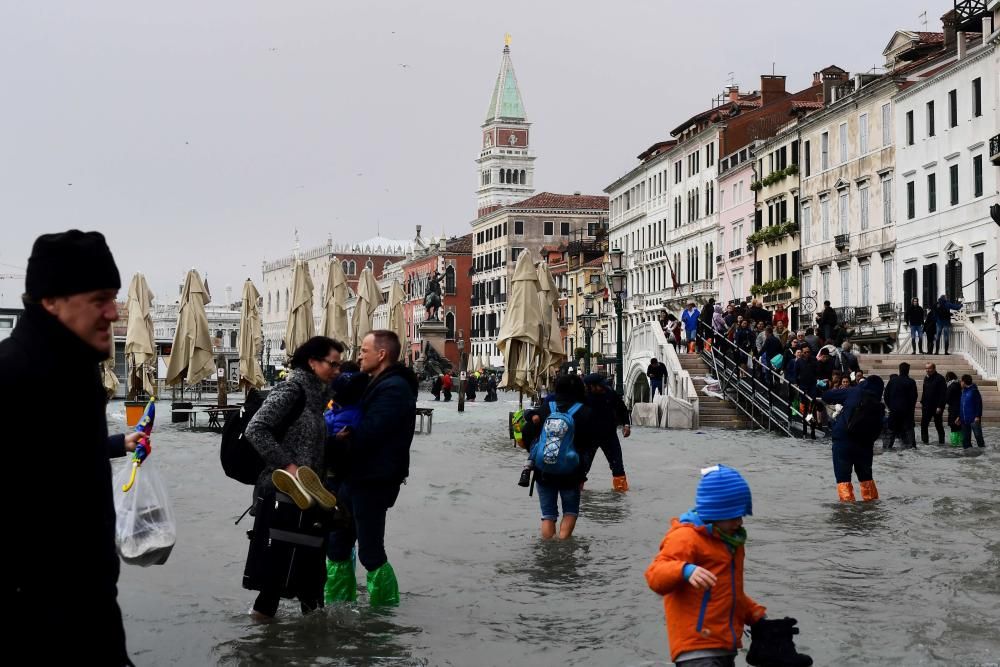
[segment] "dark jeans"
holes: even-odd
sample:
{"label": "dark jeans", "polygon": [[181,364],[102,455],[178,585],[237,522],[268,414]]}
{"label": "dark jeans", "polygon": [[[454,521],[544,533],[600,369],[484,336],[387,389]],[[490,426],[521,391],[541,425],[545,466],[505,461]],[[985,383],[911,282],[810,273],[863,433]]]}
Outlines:
{"label": "dark jeans", "polygon": [[662,396],[663,394],[662,379],[650,379],[651,397],[655,397],[658,390]]}
{"label": "dark jeans", "polygon": [[945,439],[942,416],[936,409],[930,406],[922,406],[921,427],[921,442],[926,445],[929,441],[929,436],[928,427],[932,419],[933,419],[938,436],[938,440],[939,444],[944,444]]}
{"label": "dark jeans", "polygon": [[358,559],[367,570],[373,571],[387,562],[384,540],[387,510],[394,505],[400,490],[400,484],[384,483],[361,484],[355,483],[343,482],[333,491],[338,499],[338,504],[342,505],[353,515],[353,522],[349,522],[346,526],[331,532],[327,548],[327,557],[332,561],[344,561],[350,559],[355,542],[358,546]]}
{"label": "dark jeans", "polygon": [[873,447],[835,440],[832,448],[833,462],[835,475],[837,483],[852,482],[852,470],[857,476],[859,482],[872,480]]}
{"label": "dark jeans", "polygon": [[886,448],[892,448],[897,437],[900,439],[904,447],[908,446],[915,447],[914,420],[912,414],[904,415],[898,415],[890,412],[888,423],[889,426],[888,431]]}
{"label": "dark jeans", "polygon": [[613,476],[617,477],[625,475],[622,450],[620,442],[616,432],[612,434],[606,434],[599,436],[600,448],[606,457]]}
{"label": "dark jeans", "polygon": [[982,448],[985,447],[984,439],[981,422],[974,422],[970,424],[962,424],[962,438],[963,448],[971,448],[972,444],[972,434],[974,433],[976,437],[978,447]]}

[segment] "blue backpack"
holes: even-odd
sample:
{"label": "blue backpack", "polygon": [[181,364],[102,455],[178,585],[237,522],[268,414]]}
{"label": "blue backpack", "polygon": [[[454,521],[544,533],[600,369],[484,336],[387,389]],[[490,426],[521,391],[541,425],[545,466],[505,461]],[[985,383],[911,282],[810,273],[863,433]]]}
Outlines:
{"label": "blue backpack", "polygon": [[555,402],[549,402],[550,413],[541,427],[541,432],[531,451],[531,458],[536,470],[547,474],[564,475],[573,473],[580,466],[580,458],[573,445],[575,429],[573,416],[582,407],[582,403],[576,403],[566,412],[560,412]]}

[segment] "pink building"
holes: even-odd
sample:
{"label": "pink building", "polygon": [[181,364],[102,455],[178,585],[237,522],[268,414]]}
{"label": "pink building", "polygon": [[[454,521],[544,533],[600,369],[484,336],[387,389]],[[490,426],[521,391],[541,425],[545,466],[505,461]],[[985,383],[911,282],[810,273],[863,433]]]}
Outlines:
{"label": "pink building", "polygon": [[755,197],[750,185],[755,181],[753,151],[751,146],[744,146],[738,150],[722,158],[719,162],[719,236],[716,262],[719,281],[720,303],[725,304],[737,299],[742,300],[750,295],[750,287],[753,283],[753,253],[747,251],[746,237],[754,232],[755,216]]}

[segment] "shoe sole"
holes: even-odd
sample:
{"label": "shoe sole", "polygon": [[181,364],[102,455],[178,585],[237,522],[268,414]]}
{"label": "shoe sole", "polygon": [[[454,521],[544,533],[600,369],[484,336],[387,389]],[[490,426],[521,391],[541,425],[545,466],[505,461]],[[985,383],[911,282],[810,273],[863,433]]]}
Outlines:
{"label": "shoe sole", "polygon": [[288,495],[300,510],[306,510],[310,508],[314,501],[311,495],[308,494],[305,489],[290,473],[279,469],[272,472],[272,481],[275,487],[280,491]]}
{"label": "shoe sole", "polygon": [[317,474],[310,467],[299,467],[297,471],[297,477],[298,481],[308,494],[325,510],[332,510],[336,508],[337,504],[336,496],[328,491],[325,487]]}

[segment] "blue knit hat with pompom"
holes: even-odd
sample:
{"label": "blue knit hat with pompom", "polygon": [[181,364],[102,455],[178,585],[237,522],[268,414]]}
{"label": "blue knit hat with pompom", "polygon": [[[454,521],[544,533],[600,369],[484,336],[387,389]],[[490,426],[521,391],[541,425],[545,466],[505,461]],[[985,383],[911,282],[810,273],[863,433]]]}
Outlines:
{"label": "blue knit hat with pompom", "polygon": [[719,464],[702,470],[702,477],[697,489],[695,507],[700,519],[706,522],[735,519],[752,514],[752,498],[749,485],[739,472],[726,466]]}

